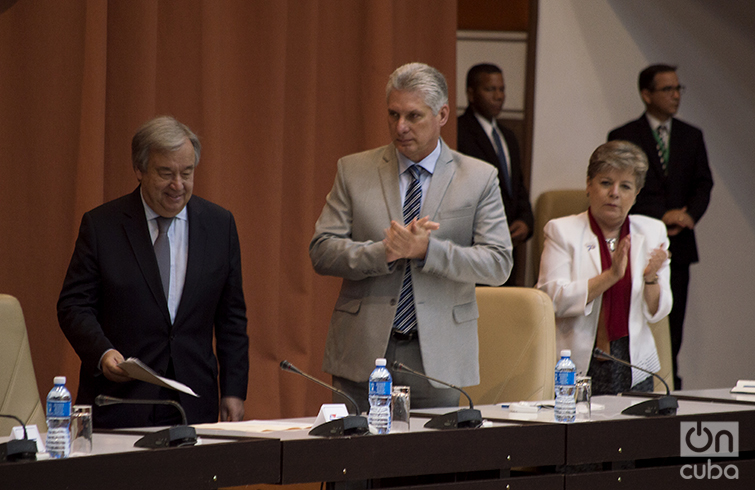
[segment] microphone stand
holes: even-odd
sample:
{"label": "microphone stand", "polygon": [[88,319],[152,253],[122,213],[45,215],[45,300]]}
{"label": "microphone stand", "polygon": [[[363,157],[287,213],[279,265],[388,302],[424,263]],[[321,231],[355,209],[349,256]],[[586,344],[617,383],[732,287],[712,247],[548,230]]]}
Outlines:
{"label": "microphone stand", "polygon": [[187,425],[187,420],[185,412],[179,403],[173,400],[138,400],[122,399],[99,394],[95,399],[96,406],[105,406],[117,404],[138,404],[151,405],[160,404],[173,406],[180,412],[182,420],[182,425],[174,426],[148,434],[138,440],[134,444],[135,447],[147,448],[158,448],[188,446],[194,446],[197,442],[197,437],[195,428]]}
{"label": "microphone stand", "polygon": [[469,408],[461,409],[433,417],[423,426],[427,428],[443,429],[464,428],[479,428],[482,424],[482,419],[481,412],[474,408],[473,402],[467,393],[461,388],[441,380],[436,379],[414,370],[397,361],[393,361],[392,366],[393,370],[404,372],[445,385],[462,393],[467,399],[469,403]]}
{"label": "microphone stand", "polygon": [[19,422],[23,428],[24,438],[19,440],[13,439],[3,444],[0,444],[0,460],[9,462],[26,460],[31,461],[36,460],[37,446],[35,441],[29,440],[25,423],[19,418],[13,415],[0,414],[0,417],[11,418]]}
{"label": "microphone stand", "polygon": [[665,395],[638,403],[630,406],[620,412],[625,415],[648,416],[667,416],[676,415],[678,407],[678,402],[676,397],[670,395],[670,388],[664,379],[651,371],[641,368],[607,353],[596,347],[593,352],[595,358],[614,361],[649,374],[655,377],[661,381],[665,387],[666,391]]}
{"label": "microphone stand", "polygon": [[346,393],[320,380],[301,371],[293,365],[288,360],[284,360],[279,364],[282,370],[291,372],[297,374],[326,388],[340,395],[349,401],[353,406],[355,410],[355,415],[350,415],[337,419],[328,421],[312,428],[308,434],[315,436],[335,437],[342,436],[361,435],[369,433],[369,429],[367,419],[359,414],[359,407],[355,400]]}

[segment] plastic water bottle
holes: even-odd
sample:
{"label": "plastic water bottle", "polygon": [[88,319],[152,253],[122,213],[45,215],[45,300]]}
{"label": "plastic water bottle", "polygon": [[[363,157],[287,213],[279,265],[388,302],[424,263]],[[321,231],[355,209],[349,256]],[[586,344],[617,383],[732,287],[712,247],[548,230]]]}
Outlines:
{"label": "plastic water bottle", "polygon": [[555,368],[555,404],[554,408],[555,418],[556,422],[574,422],[576,413],[575,392],[575,386],[576,366],[570,358],[571,354],[570,350],[566,349],[561,351],[561,357]]}
{"label": "plastic water bottle", "polygon": [[71,446],[70,435],[71,409],[71,395],[65,385],[66,381],[66,376],[56,376],[54,379],[54,386],[47,396],[46,413],[46,420],[48,428],[46,443],[47,451],[51,458],[68,458]]}
{"label": "plastic water bottle", "polygon": [[378,358],[375,362],[375,368],[372,372],[369,378],[369,401],[370,407],[368,415],[368,424],[379,434],[385,434],[389,433],[391,424],[391,405],[392,377],[386,366],[386,359],[382,358]]}

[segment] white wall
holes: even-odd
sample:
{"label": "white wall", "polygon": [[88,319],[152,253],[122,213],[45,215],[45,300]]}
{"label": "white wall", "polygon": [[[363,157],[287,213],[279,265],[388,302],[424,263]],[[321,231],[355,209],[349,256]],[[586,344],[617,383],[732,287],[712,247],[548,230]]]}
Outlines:
{"label": "white wall", "polygon": [[691,281],[684,342],[680,357],[680,373],[687,389],[733,386],[737,379],[755,379],[755,164],[755,2],[747,0],[540,0],[538,34],[532,184],[533,203],[543,191],[560,188],[584,188],[588,155],[604,141],[609,130],[639,116],[644,109],[637,90],[637,75],[646,65],[661,62],[678,65],[679,80],[687,87],[678,116],[703,129],[715,183],[710,206],[696,229],[701,262],[691,267]]}

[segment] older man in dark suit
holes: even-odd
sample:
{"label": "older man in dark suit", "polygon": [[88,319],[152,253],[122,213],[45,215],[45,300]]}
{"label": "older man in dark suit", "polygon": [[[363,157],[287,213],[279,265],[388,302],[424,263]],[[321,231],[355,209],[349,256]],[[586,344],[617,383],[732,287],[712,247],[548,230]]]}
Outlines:
{"label": "older man in dark suit", "polygon": [[706,211],[710,198],[713,181],[702,131],[674,117],[678,110],[684,87],[680,85],[675,66],[659,64],[650,66],[641,72],[639,78],[639,90],[647,111],[639,118],[611,131],[608,136],[609,141],[618,139],[630,141],[640,146],[648,156],[649,164],[645,185],[639,195],[630,213],[647,215],[662,220],[666,225],[670,239],[671,263],[671,285],[674,303],[669,319],[671,336],[675,389],[682,389],[681,378],[678,373],[677,357],[682,343],[683,326],[686,307],[690,264],[699,262],[694,227]]}
{"label": "older man in dark suit", "polygon": [[[246,312],[242,287],[239,240],[232,213],[192,194],[194,172],[200,157],[200,142],[190,129],[171,117],[159,117],[144,124],[132,139],[132,162],[140,186],[132,193],[98,207],[83,215],[80,231],[58,303],[58,317],[61,328],[81,359],[81,367],[77,403],[91,404],[99,393],[127,399],[174,399],[184,406],[189,423],[217,422],[219,413],[222,420],[242,420],[248,373],[248,344]],[[170,406],[118,405],[94,408],[94,427],[106,428],[169,425],[180,422],[180,415]],[[189,385],[200,397],[193,397],[130,378],[118,365],[127,357],[137,357],[159,374]],[[213,350],[213,333],[216,345],[217,359]]]}
{"label": "older man in dark suit", "polygon": [[[466,91],[469,104],[464,114],[458,117],[457,144],[459,152],[486,161],[498,169],[501,193],[513,246],[521,245],[532,236],[534,229],[534,218],[528,192],[525,186],[522,171],[519,144],[512,130],[498,124],[496,120],[502,109],[505,99],[505,84],[502,70],[496,65],[484,63],[473,66],[467,73]],[[515,285],[517,275],[516,270],[525,265],[514,261],[514,270],[505,285]]]}

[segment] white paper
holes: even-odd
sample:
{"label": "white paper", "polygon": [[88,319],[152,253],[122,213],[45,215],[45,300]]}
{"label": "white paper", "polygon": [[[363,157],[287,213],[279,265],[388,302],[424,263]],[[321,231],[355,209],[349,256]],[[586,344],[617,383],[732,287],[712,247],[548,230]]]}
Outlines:
{"label": "white paper", "polygon": [[222,422],[202,424],[193,424],[192,426],[198,429],[207,429],[229,431],[250,432],[261,433],[292,430],[307,430],[311,429],[312,425],[288,420],[247,420],[249,421],[229,422]]}
{"label": "white paper", "polygon": [[755,394],[755,380],[738,380],[736,386],[731,389],[731,393]]}
{"label": "white paper", "polygon": [[540,405],[533,402],[522,401],[522,402],[511,403],[509,406],[509,411],[517,413],[536,413],[540,410]]}
{"label": "white paper", "polygon": [[196,397],[200,397],[193,390],[184,384],[177,381],[162,377],[158,375],[153,370],[136,358],[132,357],[123,362],[119,363],[118,367],[122,368],[132,378],[185,393]]}

